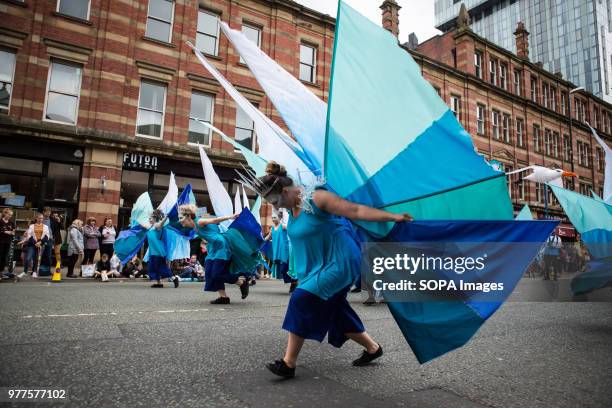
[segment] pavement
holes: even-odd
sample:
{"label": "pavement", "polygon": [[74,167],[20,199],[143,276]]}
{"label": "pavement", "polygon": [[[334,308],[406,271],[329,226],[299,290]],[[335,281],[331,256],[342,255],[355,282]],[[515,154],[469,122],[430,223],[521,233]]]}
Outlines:
{"label": "pavement", "polygon": [[[4,345],[0,359],[0,387],[63,389],[67,391],[67,399],[48,402],[43,406],[134,407],[425,407],[611,407],[612,399],[612,303],[603,301],[612,295],[611,287],[575,302],[530,302],[521,297],[537,280],[521,282],[512,301],[505,303],[466,346],[420,366],[384,305],[365,307],[363,294],[350,294],[349,300],[374,338],[384,347],[385,354],[377,363],[367,367],[352,367],[349,363],[361,353],[359,345],[348,343],[340,350],[308,340],[301,354],[296,379],[278,380],[264,368],[264,364],[282,356],[287,334],[280,328],[288,300],[287,287],[276,281],[259,281],[246,301],[240,300],[238,288],[229,288],[232,304],[220,306],[208,304],[215,295],[202,292],[202,283],[182,282],[177,290],[167,283],[164,289],[151,289],[148,282],[120,279],[105,284],[90,280],[66,280],[55,284],[46,279],[18,281],[0,283],[0,331]],[[35,406],[43,403],[4,404],[0,398],[0,406]]]}

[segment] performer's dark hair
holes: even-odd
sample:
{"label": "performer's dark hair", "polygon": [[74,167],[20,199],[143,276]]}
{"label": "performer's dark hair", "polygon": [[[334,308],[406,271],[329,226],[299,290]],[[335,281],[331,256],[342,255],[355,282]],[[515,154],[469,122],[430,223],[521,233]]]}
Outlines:
{"label": "performer's dark hair", "polygon": [[275,193],[279,195],[284,187],[288,187],[293,185],[293,180],[287,176],[287,172],[285,167],[273,161],[269,161],[265,169],[266,175],[259,178],[259,180],[267,187],[272,188],[268,194]]}
{"label": "performer's dark hair", "polygon": [[151,216],[154,220],[159,221],[161,221],[164,217],[165,216],[162,210],[158,209],[155,209],[151,214]]}

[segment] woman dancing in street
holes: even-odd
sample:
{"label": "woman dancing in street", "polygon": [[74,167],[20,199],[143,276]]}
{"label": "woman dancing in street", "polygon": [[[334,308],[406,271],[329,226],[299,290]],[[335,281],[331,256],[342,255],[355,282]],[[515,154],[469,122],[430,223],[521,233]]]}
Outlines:
{"label": "woman dancing in street", "polygon": [[303,187],[296,185],[280,164],[269,162],[265,176],[256,179],[252,174],[242,179],[248,181],[251,187],[276,208],[285,208],[289,210],[288,234],[291,242],[299,284],[290,299],[283,326],[289,332],[287,347],[283,358],[266,365],[271,372],[282,377],[289,378],[294,377],[298,356],[306,338],[322,342],[327,334],[330,345],[340,348],[348,338],[365,347],[362,355],[351,363],[355,366],[363,366],[382,356],[382,347],[369,336],[359,318],[346,299],[347,293],[359,273],[360,265],[360,249],[352,234],[351,227],[346,219],[383,222],[401,222],[413,219],[407,214],[399,215],[347,201],[324,189],[318,189],[308,195]]}

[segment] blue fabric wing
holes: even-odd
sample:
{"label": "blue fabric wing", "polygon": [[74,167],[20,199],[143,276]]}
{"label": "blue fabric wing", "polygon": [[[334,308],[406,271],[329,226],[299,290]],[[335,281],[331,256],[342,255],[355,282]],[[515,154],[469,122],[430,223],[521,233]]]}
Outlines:
{"label": "blue fabric wing", "polygon": [[114,244],[114,249],[115,253],[120,260],[122,265],[132,259],[138,252],[146,240],[147,230],[137,223],[126,230],[121,231]]}
{"label": "blue fabric wing", "polygon": [[[486,281],[503,281],[505,289],[502,297],[510,294],[537,253],[542,242],[549,236],[559,222],[553,221],[417,221],[413,222],[397,224],[385,240],[393,242],[498,243],[534,243],[529,246],[496,245],[497,253],[489,254],[489,260],[494,259],[496,264],[492,266],[492,274],[487,276]],[[499,307],[505,299],[497,301],[480,301],[475,297],[457,299],[449,296],[439,301],[409,302],[387,302],[388,306],[401,331],[420,363],[424,363],[464,345]]]}

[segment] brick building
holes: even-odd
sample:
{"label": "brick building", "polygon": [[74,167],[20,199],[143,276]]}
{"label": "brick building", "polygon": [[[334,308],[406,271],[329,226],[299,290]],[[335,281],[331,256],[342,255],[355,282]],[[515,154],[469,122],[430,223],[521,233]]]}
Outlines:
{"label": "brick building", "polygon": [[167,188],[170,170],[176,173],[179,186],[192,181],[199,204],[210,208],[196,144],[204,144],[222,180],[233,193],[235,187],[233,170],[243,158],[217,136],[211,137],[206,128],[191,118],[204,119],[250,147],[254,142],[253,123],[245,116],[199,63],[185,43],[190,41],[207,54],[216,67],[261,110],[279,123],[280,119],[261,89],[219,30],[218,19],[228,22],[232,28],[241,29],[269,55],[301,79],[320,97],[326,98],[335,20],[289,0],[214,0],[64,1],[2,0],[0,4],[0,58],[3,68],[2,82],[13,90],[0,101],[0,185],[9,185],[19,199],[13,204],[34,208],[48,205],[66,212],[68,218],[102,217],[110,215],[124,225],[132,204],[138,195],[149,189],[155,205],[161,200]]}
{"label": "brick building", "polygon": [[[488,159],[501,163],[506,172],[533,164],[573,171],[578,174],[578,179],[565,179],[565,187],[590,196],[590,189],[602,196],[604,177],[604,153],[592,136],[586,122],[590,123],[604,139],[612,140],[612,105],[564,80],[559,73],[553,74],[542,69],[542,64],[529,61],[529,34],[521,22],[514,32],[518,56],[475,34],[469,27],[469,16],[459,17],[457,27],[452,31],[434,37],[417,46],[411,53],[422,67],[424,77],[430,82],[459,118],[466,129],[472,136],[478,151]],[[516,210],[528,203],[539,219],[545,217],[545,202],[549,203],[547,216],[564,220],[564,214],[550,190],[541,185],[526,181],[522,182],[518,174],[510,177],[509,188]]]}
{"label": "brick building", "polygon": [[[246,67],[218,29],[218,18],[243,32],[323,99],[327,99],[335,19],[288,0],[145,0],[36,1],[0,0],[0,83],[0,186],[10,185],[13,194],[7,199],[15,206],[38,208],[47,205],[67,212],[67,218],[110,215],[123,226],[136,196],[148,190],[156,204],[166,192],[170,170],[176,173],[179,185],[192,182],[199,205],[210,207],[195,143],[204,144],[223,182],[234,192],[234,170],[243,158],[217,136],[212,136],[192,118],[207,120],[248,146],[254,146],[253,123],[245,116],[193,56],[185,41],[194,42],[226,77],[266,114],[282,125],[282,121]],[[594,145],[584,121],[589,120],[608,140],[612,132],[612,106],[585,92],[568,93],[575,87],[528,60],[528,34],[519,28],[516,39],[522,44],[518,57],[474,34],[465,23],[455,30],[427,41],[413,49],[404,46],[422,68],[423,74],[457,113],[482,154],[503,164],[507,170],[535,163],[572,169],[581,175],[575,187],[585,194],[590,187],[599,193],[603,180],[603,155]],[[528,202],[539,213],[543,213],[543,194],[532,184],[510,183],[516,209]],[[383,26],[398,35],[398,4],[393,0],[386,0],[381,5]],[[562,216],[560,208],[553,203],[550,214]],[[571,102],[573,118],[571,133],[568,116]]]}

